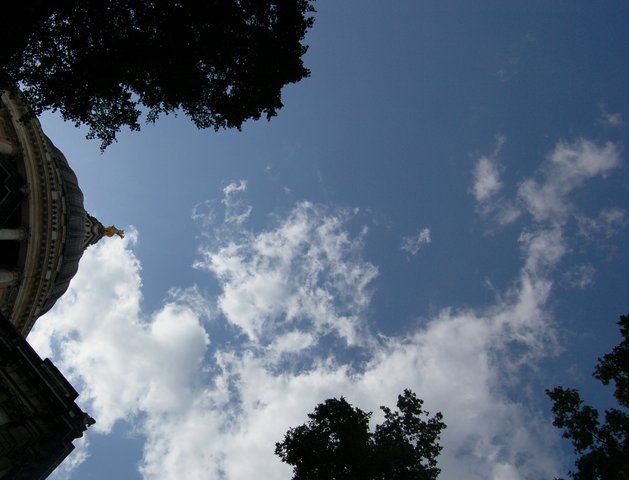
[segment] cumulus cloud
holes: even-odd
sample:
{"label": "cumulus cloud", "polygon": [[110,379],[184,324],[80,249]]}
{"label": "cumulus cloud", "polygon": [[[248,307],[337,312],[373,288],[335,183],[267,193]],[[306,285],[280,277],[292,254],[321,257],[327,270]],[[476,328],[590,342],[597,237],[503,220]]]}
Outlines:
{"label": "cumulus cloud", "polygon": [[89,456],[89,446],[90,444],[88,436],[84,434],[83,436],[73,441],[73,444],[75,448],[70,454],[54,471],[48,478],[51,480],[70,480],[76,468],[84,462]]}
{"label": "cumulus cloud", "polygon": [[[356,321],[361,322],[370,299],[369,291],[337,295],[351,284],[343,280],[343,287],[321,280],[326,277],[338,278],[334,270],[362,272],[351,277],[365,279],[360,285],[368,285],[377,271],[361,259],[362,237],[351,238],[346,227],[349,217],[347,211],[329,211],[305,202],[296,206],[275,228],[258,234],[237,235],[238,242],[224,240],[224,245],[205,248],[197,267],[209,269],[219,280],[222,292],[218,302],[226,319],[240,327],[254,343],[266,345],[264,349],[224,350],[215,355],[221,370],[214,379],[222,391],[223,406],[212,410],[200,406],[194,416],[203,415],[216,430],[205,437],[218,453],[198,464],[197,472],[213,471],[217,478],[245,478],[263,473],[265,478],[287,478],[287,468],[272,460],[270,445],[281,438],[286,429],[304,421],[306,413],[321,400],[341,393],[362,408],[376,410],[380,404],[393,404],[396,395],[408,386],[416,390],[433,410],[443,410],[450,426],[444,437],[445,449],[442,463],[445,478],[499,478],[506,470],[530,476],[557,471],[553,455],[553,438],[543,420],[503,392],[500,383],[507,375],[512,381],[521,365],[538,359],[553,342],[551,320],[544,307],[552,286],[547,276],[564,252],[560,230],[531,230],[522,234],[520,244],[525,260],[518,282],[497,304],[484,309],[458,311],[447,308],[426,322],[427,326],[401,338],[384,338],[368,331],[361,334],[372,339],[361,344],[366,362],[357,365],[345,363],[329,352],[300,359],[295,368],[280,363],[282,353],[320,346],[319,324],[327,325],[306,309],[298,315],[311,321],[294,324],[283,334],[292,305],[312,305],[310,298],[295,301],[295,285],[313,277],[339,303],[351,304],[353,298],[362,298]],[[185,439],[162,435],[150,478],[172,465],[173,473],[195,447]],[[334,245],[333,255],[317,253],[323,244]],[[238,462],[239,452],[248,451],[250,462]],[[524,346],[516,356],[509,347],[514,342]],[[206,394],[215,401],[216,389],[207,389]],[[264,331],[276,340],[264,343]],[[429,230],[415,238],[429,239]],[[233,412],[233,402],[239,404],[238,414]],[[147,475],[152,461],[142,468]],[[528,458],[522,457],[522,451],[530,452]],[[333,308],[326,315],[337,316]]]}
{"label": "cumulus cloud", "polygon": [[[55,353],[61,368],[82,385],[82,398],[96,418],[99,431],[108,432],[117,421],[128,421],[146,438],[140,470],[145,479],[162,480],[176,478],[183,470],[189,479],[289,478],[289,469],[273,456],[273,446],[288,428],[304,421],[307,413],[321,400],[342,394],[361,408],[376,411],[379,405],[393,405],[397,394],[409,387],[417,391],[431,411],[443,411],[447,422],[441,464],[444,478],[497,479],[506,472],[514,472],[526,479],[556,473],[553,436],[548,425],[525,405],[510,397],[502,386],[505,377],[516,378],[521,364],[535,361],[552,341],[550,318],[544,307],[551,288],[546,273],[562,254],[541,247],[552,242],[554,232],[527,233],[520,242],[526,260],[516,283],[495,305],[480,309],[444,309],[405,337],[384,338],[366,329],[364,316],[371,297],[368,286],[378,271],[361,257],[364,231],[352,236],[347,226],[351,213],[301,203],[271,229],[238,237],[238,241],[202,250],[201,266],[218,277],[222,292],[216,303],[226,320],[247,334],[247,342],[211,346],[194,305],[203,305],[173,291],[161,310],[147,317],[140,311],[140,266],[131,249],[134,235],[124,242],[108,241],[89,250],[68,295],[38,324],[30,339],[41,352]],[[342,339],[371,338],[360,345],[364,361],[354,364],[329,349],[285,363],[283,355],[323,346],[330,332]],[[228,301],[229,292],[237,292],[245,307]],[[515,353],[508,347],[516,342],[524,347]],[[263,319],[260,327],[253,316]]]}
{"label": "cumulus cloud", "polygon": [[[432,411],[443,411],[448,427],[443,437],[444,451],[441,462],[444,478],[497,479],[506,471],[515,472],[523,478],[546,476],[557,471],[551,427],[523,404],[509,397],[501,386],[505,375],[513,376],[521,364],[534,361],[552,341],[550,318],[543,308],[551,287],[541,272],[558,259],[554,252],[546,256],[537,250],[539,239],[522,242],[523,253],[537,258],[523,268],[517,283],[497,305],[477,310],[444,309],[428,321],[426,326],[400,338],[383,338],[367,347],[368,360],[361,365],[351,366],[325,354],[299,366],[278,369],[274,357],[256,350],[234,348],[217,352],[213,357],[219,369],[211,385],[198,394],[194,407],[167,423],[157,422],[151,425],[150,441],[142,470],[147,479],[173,478],[183,467],[191,479],[212,478],[241,479],[256,477],[274,479],[289,478],[289,469],[273,459],[273,446],[288,428],[303,422],[307,414],[320,400],[341,394],[363,409],[376,410],[379,405],[393,405],[398,393],[409,387],[418,392]],[[514,342],[525,347],[516,354],[508,348]],[[243,452],[247,452],[247,461],[242,461]]]}
{"label": "cumulus cloud", "polygon": [[413,236],[407,236],[403,237],[402,241],[401,250],[406,252],[415,257],[419,251],[422,247],[431,243],[431,233],[429,228],[424,228],[420,230]]}
{"label": "cumulus cloud", "polygon": [[54,351],[55,362],[73,381],[78,382],[81,392],[80,401],[89,404],[89,411],[97,420],[94,429],[100,432],[109,432],[117,421],[133,419],[135,415],[149,411],[156,414],[183,408],[194,399],[193,381],[209,343],[208,335],[201,325],[197,314],[190,307],[172,302],[165,303],[161,309],[146,319],[140,311],[141,285],[139,262],[130,249],[138,234],[132,232],[123,240],[106,240],[88,249],[82,259],[81,268],[72,282],[68,292],[53,310],[39,321],[27,339],[42,355],[51,356]]}
{"label": "cumulus cloud", "polygon": [[207,246],[200,249],[201,259],[195,264],[196,268],[205,269],[214,274],[221,284],[222,292],[218,299],[218,307],[228,322],[237,327],[254,343],[267,343],[285,334],[290,335],[297,328],[311,327],[318,336],[334,332],[350,344],[361,343],[361,317],[370,302],[369,285],[377,274],[377,268],[359,257],[366,229],[353,239],[343,227],[350,214],[346,209],[331,212],[308,202],[301,202],[274,229],[255,234],[240,235],[215,249]]}
{"label": "cumulus cloud", "polygon": [[[539,173],[541,177],[521,183],[518,199],[536,221],[521,231],[517,247],[522,259],[520,272],[492,304],[477,308],[443,308],[400,337],[384,337],[367,320],[378,271],[362,254],[368,230],[351,228],[356,212],[301,202],[261,232],[247,228],[246,181],[234,182],[223,189],[223,200],[206,203],[196,211],[201,228],[221,233],[203,236],[196,268],[207,271],[218,283],[219,293],[211,299],[201,286],[171,290],[158,312],[141,312],[141,267],[132,250],[137,233],[121,241],[112,238],[88,250],[66,296],[38,323],[28,338],[42,354],[50,355],[82,390],[81,399],[98,422],[94,428],[109,433],[116,422],[127,421],[146,440],[139,469],[145,479],[162,480],[180,477],[184,470],[188,479],[286,479],[291,471],[273,455],[273,447],[289,427],[302,423],[315,405],[327,398],[342,395],[362,409],[375,411],[374,421],[379,421],[378,405],[394,405],[396,396],[406,387],[416,391],[431,412],[442,411],[448,426],[443,436],[444,449],[440,462],[444,479],[551,478],[559,473],[558,435],[541,414],[509,392],[522,381],[521,368],[530,367],[554,347],[553,320],[547,305],[558,266],[569,251],[563,221],[573,210],[567,196],[589,178],[607,173],[619,163],[617,147],[582,141],[558,144]],[[478,190],[481,202],[495,201],[501,183],[498,177]],[[210,334],[218,322],[226,326],[221,343],[210,343]],[[420,246],[429,242],[429,229],[415,237]],[[200,211],[211,205],[212,216]],[[497,140],[495,157],[503,140]],[[215,322],[201,321],[211,315]]]}

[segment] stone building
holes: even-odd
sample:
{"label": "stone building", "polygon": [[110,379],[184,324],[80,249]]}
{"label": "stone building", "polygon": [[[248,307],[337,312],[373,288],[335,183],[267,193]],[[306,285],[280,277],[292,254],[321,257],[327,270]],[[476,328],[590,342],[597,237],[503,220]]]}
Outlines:
{"label": "stone building", "polygon": [[0,312],[12,322],[24,337],[29,333],[36,319],[48,311],[67,289],[70,281],[77,272],[79,261],[85,249],[105,235],[124,234],[113,227],[105,228],[100,222],[86,212],[83,205],[83,196],[74,173],[64,156],[44,134],[38,120],[20,121],[28,113],[22,103],[7,92],[2,95],[0,105],[0,173],[4,187],[0,194]]}
{"label": "stone building", "polygon": [[66,457],[74,448],[72,441],[82,435],[86,428],[94,423],[93,419],[76,405],[77,392],[49,359],[42,360],[8,320],[0,314],[0,479],[15,480],[36,480],[45,479]]}
{"label": "stone building", "polygon": [[44,134],[37,119],[27,117],[27,110],[17,96],[4,92],[0,98],[0,424],[0,479],[42,479],[47,477],[73,449],[72,441],[80,436],[95,421],[75,404],[78,393],[48,359],[42,360],[25,340],[37,319],[51,308],[67,289],[78,268],[79,261],[85,249],[106,235],[123,236],[123,232],[113,227],[106,227],[84,210],[82,193],[75,174],[62,153]]}

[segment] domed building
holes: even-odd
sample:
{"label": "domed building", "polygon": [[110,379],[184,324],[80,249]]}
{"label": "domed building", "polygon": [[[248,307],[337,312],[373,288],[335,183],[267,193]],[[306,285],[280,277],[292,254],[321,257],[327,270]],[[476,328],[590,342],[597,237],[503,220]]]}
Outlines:
{"label": "domed building", "polygon": [[19,99],[7,92],[2,95],[0,105],[0,174],[4,187],[0,194],[0,312],[26,337],[37,319],[51,308],[67,289],[78,268],[79,261],[85,249],[106,235],[124,234],[114,227],[105,228],[101,223],[85,211],[82,192],[79,187],[76,176],[62,153],[44,134],[38,121],[34,118],[22,122],[28,112]]}
{"label": "domed building", "polygon": [[0,391],[0,480],[40,480],[46,478],[74,448],[73,443],[95,421],[75,404],[78,393],[49,359],[42,360],[25,339],[38,318],[49,310],[66,291],[77,270],[84,250],[104,236],[123,236],[123,232],[112,226],[107,228],[85,211],[82,194],[75,175],[64,156],[44,134],[36,118],[28,119],[26,109],[20,99],[6,91],[0,98]]}

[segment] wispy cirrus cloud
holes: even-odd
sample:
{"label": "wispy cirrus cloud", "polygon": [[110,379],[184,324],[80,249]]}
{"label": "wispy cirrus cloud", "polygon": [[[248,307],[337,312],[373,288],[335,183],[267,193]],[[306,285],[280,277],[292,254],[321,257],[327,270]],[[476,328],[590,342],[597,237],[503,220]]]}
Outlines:
{"label": "wispy cirrus cloud", "polygon": [[565,284],[570,287],[582,289],[587,287],[593,283],[595,274],[595,269],[593,265],[589,263],[577,265],[567,270],[563,275],[563,280]]}
{"label": "wispy cirrus cloud", "polygon": [[[480,214],[494,213],[501,208],[498,204],[506,204],[508,209],[517,208],[517,216],[528,213],[534,222],[523,229],[519,242],[529,243],[530,251],[526,261],[528,265],[537,264],[539,256],[546,258],[550,255],[558,259],[563,257],[570,248],[569,242],[564,233],[569,222],[576,223],[579,234],[590,240],[601,237],[607,239],[616,234],[629,223],[624,210],[617,207],[603,208],[596,217],[589,217],[579,212],[571,200],[572,193],[583,186],[587,181],[597,177],[604,178],[621,165],[620,148],[612,142],[598,143],[580,137],[571,142],[562,141],[558,142],[542,163],[534,176],[525,179],[518,183],[516,202],[502,198],[496,203],[489,202],[486,197],[477,197]],[[562,275],[562,284],[574,288],[585,288],[593,282],[595,267],[589,263],[570,267]],[[504,222],[498,214],[492,217],[500,226],[510,222]],[[477,175],[473,179],[477,183]]]}
{"label": "wispy cirrus cloud", "polygon": [[413,256],[416,256],[420,250],[426,245],[431,244],[431,232],[429,228],[424,228],[419,230],[418,230],[416,234],[411,236],[406,236],[402,238],[401,250],[406,252]]}
{"label": "wispy cirrus cloud", "polygon": [[241,179],[237,182],[232,182],[223,188],[223,197],[222,202],[225,207],[225,213],[224,217],[226,223],[235,224],[241,224],[247,220],[252,210],[252,206],[243,201],[241,196],[239,194],[246,191],[247,187],[247,182]]}
{"label": "wispy cirrus cloud", "polygon": [[[498,156],[505,142],[504,137],[498,135],[493,153],[488,156],[483,156],[477,161],[473,174],[473,186],[471,190],[477,203],[477,209],[481,215],[490,217],[499,225],[510,224],[524,212],[528,212],[537,222],[565,223],[576,213],[570,201],[570,194],[588,180],[597,177],[605,177],[614,169],[620,165],[620,148],[612,142],[599,144],[581,137],[572,142],[560,141],[548,155],[535,176],[525,179],[519,183],[516,198],[512,200],[499,194],[503,187],[500,175],[504,168],[498,161]],[[614,208],[602,212],[598,221],[581,216],[583,226],[588,223],[591,229],[602,228],[604,223],[610,226],[621,223],[623,219],[622,209]]]}
{"label": "wispy cirrus cloud", "polygon": [[621,113],[617,112],[613,113],[608,112],[604,109],[603,109],[600,121],[603,124],[610,127],[618,128],[624,126],[624,121]]}
{"label": "wispy cirrus cloud", "polygon": [[477,210],[481,215],[492,217],[498,224],[503,225],[509,224],[515,221],[519,216],[521,212],[511,201],[507,201],[504,197],[499,195],[503,187],[503,183],[500,177],[504,170],[504,166],[499,162],[499,156],[506,141],[506,137],[502,135],[497,135],[493,152],[489,155],[481,156],[476,163],[473,172],[473,183],[471,191],[476,201],[477,206]]}
{"label": "wispy cirrus cloud", "polygon": [[500,179],[500,175],[503,168],[498,161],[498,155],[507,139],[502,135],[497,135],[494,148],[492,154],[480,157],[474,168],[473,176],[474,178],[472,192],[477,202],[485,202],[489,200],[502,189],[502,183]]}
{"label": "wispy cirrus cloud", "polygon": [[576,218],[580,234],[590,239],[600,236],[605,238],[609,238],[615,235],[623,228],[629,225],[629,219],[625,210],[618,207],[606,208],[600,211],[597,217],[591,218],[584,215],[576,215]]}
{"label": "wispy cirrus cloud", "polygon": [[582,185],[587,180],[598,176],[604,177],[620,165],[620,150],[614,143],[597,144],[587,139],[580,138],[571,143],[565,142],[559,142],[547,158],[540,171],[540,179],[530,178],[521,183],[518,190],[518,198],[536,221],[551,221],[564,224],[573,210],[569,197],[571,192]]}
{"label": "wispy cirrus cloud", "polygon": [[222,189],[223,195],[220,200],[217,199],[207,200],[196,205],[192,208],[191,218],[196,222],[205,227],[206,231],[211,226],[215,227],[220,224],[221,226],[220,232],[215,232],[214,235],[218,235],[225,230],[237,227],[246,221],[249,217],[253,209],[253,207],[247,203],[242,195],[247,189],[247,181],[240,179],[241,180],[231,182]]}

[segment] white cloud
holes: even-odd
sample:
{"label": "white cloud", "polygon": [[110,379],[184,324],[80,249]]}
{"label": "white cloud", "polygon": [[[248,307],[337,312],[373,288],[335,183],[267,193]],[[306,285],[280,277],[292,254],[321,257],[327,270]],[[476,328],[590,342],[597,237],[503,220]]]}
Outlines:
{"label": "white cloud", "polygon": [[423,246],[431,243],[431,233],[429,228],[423,228],[417,232],[414,236],[409,236],[403,237],[402,241],[401,250],[409,253],[413,256],[416,256],[419,251]]}
{"label": "white cloud", "polygon": [[603,145],[598,145],[586,139],[578,139],[572,143],[559,142],[547,159],[541,170],[542,180],[528,179],[520,184],[518,193],[520,199],[532,216],[538,221],[550,221],[564,223],[573,209],[567,197],[575,188],[579,187],[588,179],[599,176],[605,177],[610,171],[620,165],[619,149],[615,144],[608,142]]}
{"label": "white cloud", "polygon": [[229,203],[227,199],[231,198],[235,193],[244,192],[247,188],[247,181],[242,179],[237,182],[233,182],[229,184],[223,188],[223,192],[225,200],[224,199],[225,206]]}
{"label": "white cloud", "polygon": [[624,123],[621,113],[617,112],[618,113],[609,113],[603,110],[602,114],[601,123],[608,126],[613,127],[623,127]]}
{"label": "white cloud", "polygon": [[496,204],[497,208],[495,208],[495,218],[496,222],[500,225],[507,225],[512,223],[518,219],[522,213],[521,210],[511,203],[505,202],[500,204],[501,205]]}
{"label": "white cloud", "polygon": [[354,239],[344,230],[344,223],[351,214],[345,210],[329,213],[310,203],[304,202],[297,205],[275,229],[256,234],[240,234],[214,250],[211,246],[201,248],[202,259],[195,266],[212,272],[221,283],[222,293],[218,299],[218,307],[229,323],[236,326],[254,343],[267,343],[298,327],[311,326],[318,335],[334,332],[350,344],[361,343],[361,317],[370,302],[369,285],[377,274],[377,268],[359,258],[366,229]]}
{"label": "white cloud", "polygon": [[[217,353],[215,358],[220,370],[212,385],[199,393],[193,408],[168,422],[150,424],[150,442],[142,469],[148,479],[174,478],[183,468],[190,479],[223,478],[235,480],[253,478],[280,479],[289,477],[289,469],[274,458],[273,447],[289,427],[304,423],[308,412],[323,399],[342,394],[351,402],[366,410],[376,410],[380,404],[393,405],[397,394],[409,387],[416,391],[432,412],[443,411],[448,426],[443,437],[444,450],[440,464],[443,469],[443,478],[498,479],[506,472],[516,472],[524,478],[537,478],[557,473],[553,429],[525,405],[509,398],[501,387],[503,376],[512,374],[519,364],[532,361],[546,349],[549,317],[542,308],[549,294],[548,283],[535,272],[523,272],[519,285],[499,304],[484,310],[443,310],[424,327],[405,337],[384,339],[368,348],[370,360],[356,369],[328,357],[318,359],[305,368],[279,369],[266,353],[232,350]],[[521,344],[527,353],[520,357],[514,356],[507,347],[513,342]],[[241,461],[245,451],[247,462]]]}
{"label": "white cloud", "polygon": [[498,157],[507,138],[502,135],[497,135],[493,152],[488,156],[482,156],[477,162],[474,168],[473,175],[473,184],[471,192],[474,196],[477,203],[477,210],[484,216],[492,216],[497,223],[501,225],[505,225],[514,222],[520,215],[520,210],[502,197],[497,196],[503,187],[503,183],[500,178],[504,168],[499,162]]}
{"label": "white cloud", "polygon": [[[275,229],[247,237],[239,235],[236,243],[225,240],[226,246],[204,250],[202,265],[218,275],[223,293],[219,302],[227,319],[254,332],[248,337],[258,340],[261,332],[268,332],[276,339],[263,350],[231,350],[217,353],[221,371],[214,381],[221,387],[223,407],[201,408],[193,416],[205,415],[203,423],[214,425],[201,444],[211,444],[208,450],[217,453],[204,464],[198,457],[195,472],[214,472],[217,478],[241,479],[256,476],[273,479],[288,478],[287,468],[273,459],[272,447],[289,427],[302,423],[314,405],[324,399],[342,394],[363,409],[377,410],[380,404],[392,405],[397,394],[409,386],[419,393],[432,411],[443,410],[449,426],[444,436],[443,478],[502,478],[505,472],[516,471],[528,477],[556,472],[557,466],[553,458],[553,435],[543,421],[521,404],[509,399],[500,387],[504,377],[516,377],[520,365],[534,361],[552,341],[549,316],[543,308],[552,286],[545,275],[562,256],[560,231],[532,231],[522,236],[521,244],[526,260],[517,286],[496,305],[480,310],[455,311],[446,309],[405,338],[375,339],[363,344],[368,361],[356,368],[338,361],[335,356],[301,357],[300,366],[292,369],[281,363],[282,353],[315,346],[319,340],[316,325],[302,324],[279,337],[275,330],[285,322],[286,312],[292,304],[310,304],[308,300],[294,301],[291,284],[301,284],[304,278],[331,276],[326,262],[343,265],[342,271],[375,272],[360,260],[361,241],[352,240],[345,230],[346,213],[326,214],[309,204],[300,204]],[[157,455],[143,467],[149,478],[161,478],[160,473],[172,467],[171,474],[190,460],[184,460],[200,440],[161,434]],[[333,255],[309,254],[323,244],[334,244]],[[515,342],[525,346],[520,356],[513,356],[508,347]],[[225,306],[225,295],[234,289],[234,301]],[[241,451],[248,451],[249,462],[238,462]],[[361,310],[369,301],[369,294],[361,294]],[[336,297],[349,303],[356,293]],[[341,290],[328,283],[323,291]],[[429,230],[416,238],[429,239]],[[205,391],[213,399],[216,388]],[[288,274],[297,262],[297,273]],[[310,260],[317,257],[316,269]],[[521,457],[525,450],[531,457]],[[251,327],[253,321],[263,322]]]}
{"label": "white cloud", "polygon": [[588,264],[578,265],[570,269],[563,274],[564,283],[573,288],[577,288],[581,289],[585,288],[593,283],[595,273],[595,269],[592,264],[586,263]]}
{"label": "white cloud", "polygon": [[[521,207],[535,219],[535,224],[524,229],[519,238],[522,245],[528,245],[529,253],[526,258],[526,268],[540,269],[546,264],[553,268],[559,259],[563,257],[569,248],[564,233],[566,223],[575,219],[579,233],[589,239],[600,237],[610,238],[629,223],[625,210],[616,207],[603,209],[597,217],[591,218],[579,213],[570,201],[572,192],[594,177],[605,177],[614,169],[620,165],[620,149],[614,143],[597,144],[582,137],[572,142],[558,142],[553,150],[549,153],[536,176],[523,180],[518,187],[518,196],[519,208],[505,198],[494,201],[483,200],[484,196],[478,196],[480,213],[484,215],[492,213],[496,222],[501,225],[510,223],[521,214]],[[571,268],[562,274],[564,285],[583,289],[593,281],[594,267],[590,264]]]}
{"label": "white cloud", "polygon": [[[569,200],[571,192],[582,185],[586,180],[596,177],[606,177],[614,169],[620,165],[620,150],[614,143],[610,142],[600,145],[586,139],[580,138],[571,143],[559,142],[548,156],[541,168],[537,178],[528,178],[521,182],[518,188],[517,203],[498,195],[503,186],[500,176],[503,168],[498,162],[497,157],[504,143],[504,138],[499,136],[492,155],[481,157],[475,166],[472,192],[477,202],[477,211],[484,216],[491,216],[498,225],[510,224],[520,217],[523,209],[532,215],[537,222],[549,221],[564,224],[575,211]],[[618,209],[613,209],[616,217],[610,218],[608,223],[619,222]]]}
{"label": "white cloud", "polygon": [[[96,418],[98,431],[109,432],[116,421],[127,421],[146,439],[140,470],[147,480],[177,479],[184,470],[188,479],[286,479],[291,471],[273,455],[274,445],[289,427],[303,423],[316,404],[329,397],[343,395],[360,408],[377,412],[378,405],[392,405],[404,387],[416,391],[431,412],[442,411],[448,426],[443,435],[442,479],[551,478],[558,473],[558,432],[525,401],[510,394],[524,366],[531,367],[554,346],[552,317],[547,308],[556,268],[569,250],[562,223],[571,207],[566,196],[588,178],[606,173],[619,163],[617,149],[611,144],[600,147],[581,139],[573,144],[559,144],[542,170],[541,180],[520,187],[520,199],[537,221],[518,236],[523,265],[513,284],[499,295],[493,304],[473,309],[445,308],[418,323],[406,336],[387,338],[369,329],[367,320],[377,268],[361,256],[367,230],[352,234],[348,225],[356,212],[301,203],[261,233],[248,230],[238,218],[251,207],[233,211],[233,201],[242,206],[246,183],[236,182],[226,186],[222,203],[224,215],[200,215],[202,227],[221,231],[201,247],[198,266],[216,277],[220,291],[213,303],[199,288],[173,289],[161,309],[148,316],[141,311],[141,266],[132,251],[134,234],[123,241],[109,240],[88,250],[67,295],[36,326],[29,339],[43,353],[55,352],[56,362],[82,389],[81,399]],[[202,323],[203,316],[226,322],[237,333],[220,344],[210,344],[208,331],[215,323]],[[537,200],[537,195],[553,200],[550,208]],[[350,351],[360,353],[350,362]]]}
{"label": "white cloud", "polygon": [[241,179],[239,182],[233,182],[223,188],[224,197],[222,202],[225,206],[225,221],[228,223],[238,224],[239,225],[246,221],[251,213],[252,207],[244,202],[239,194],[246,191],[247,187],[247,182]]}
{"label": "white cloud", "polygon": [[195,205],[192,210],[191,218],[203,226],[206,230],[219,224],[222,223],[220,231],[214,233],[220,236],[225,229],[232,229],[238,227],[247,221],[253,209],[243,198],[243,193],[247,192],[247,181],[241,179],[230,183],[223,188],[223,197],[220,201],[214,200],[208,200]]}
{"label": "white cloud", "polygon": [[577,221],[580,234],[588,238],[592,239],[600,235],[606,238],[610,238],[629,224],[629,220],[625,210],[616,207],[612,208],[603,209],[596,218],[591,218],[581,215],[576,216]]}
{"label": "white cloud", "polygon": [[[553,340],[544,306],[551,288],[546,274],[562,253],[541,248],[556,238],[557,232],[529,232],[520,243],[526,260],[517,284],[492,307],[470,310],[444,309],[405,337],[387,339],[368,332],[364,318],[371,297],[368,286],[377,273],[375,267],[360,258],[364,233],[353,237],[346,229],[351,213],[339,210],[331,211],[302,202],[273,228],[258,234],[236,235],[237,241],[203,251],[203,266],[217,275],[223,292],[217,302],[227,321],[250,333],[250,342],[218,345],[208,357],[208,336],[199,320],[207,306],[193,291],[174,292],[160,311],[145,318],[140,309],[140,265],[130,249],[133,242],[109,241],[88,250],[69,293],[50,314],[40,320],[30,339],[43,353],[56,345],[60,367],[82,385],[82,399],[97,418],[97,429],[107,433],[116,421],[129,421],[146,440],[140,469],[145,479],[162,480],[177,478],[182,470],[190,480],[213,478],[278,480],[290,477],[290,470],[273,455],[273,447],[289,427],[300,424],[319,401],[342,394],[361,408],[376,411],[379,404],[392,405],[403,388],[414,388],[432,412],[443,410],[448,426],[443,437],[442,478],[498,479],[511,472],[526,478],[555,475],[554,434],[550,427],[523,403],[509,397],[502,387],[505,377],[512,383],[521,365],[533,363]],[[322,346],[322,333],[333,332],[350,343],[352,338],[362,338],[363,362],[352,366],[327,350],[293,357],[286,363],[285,356]],[[508,347],[515,342],[523,347],[517,355]],[[239,300],[227,301],[231,291]]]}
{"label": "white cloud", "polygon": [[90,412],[97,420],[94,430],[108,433],[118,420],[132,420],[137,413],[148,411],[157,413],[185,407],[194,398],[191,382],[199,368],[209,341],[208,335],[200,324],[198,315],[187,306],[169,302],[149,318],[144,318],[140,311],[141,285],[139,261],[129,249],[138,235],[131,231],[124,240],[108,239],[87,250],[81,262],[81,266],[67,293],[53,310],[39,320],[27,340],[43,355],[50,356],[53,350],[57,350],[55,363],[74,381],[79,382],[81,392],[80,401],[90,405]]}
{"label": "white cloud", "polygon": [[472,192],[477,202],[483,202],[487,201],[502,189],[502,183],[500,180],[500,174],[503,168],[498,162],[497,158],[506,140],[505,136],[499,135],[496,139],[494,150],[492,154],[488,156],[484,156],[479,159],[475,166],[473,175],[474,181]]}
{"label": "white cloud", "polygon": [[217,215],[215,206],[216,202],[208,200],[198,204],[193,207],[191,215],[192,220],[197,222],[207,228],[212,225],[217,221],[216,215]]}
{"label": "white cloud", "polygon": [[84,434],[83,436],[73,441],[75,447],[73,451],[69,454],[60,466],[56,468],[48,478],[51,480],[70,480],[76,468],[82,464],[89,456],[89,446],[90,444],[88,436]]}
{"label": "white cloud", "polygon": [[485,201],[497,193],[502,188],[502,184],[500,180],[500,175],[497,164],[488,157],[482,157],[478,161],[474,170],[474,183],[473,192],[477,201]]}
{"label": "white cloud", "polygon": [[550,228],[537,230],[525,229],[518,239],[526,252],[525,269],[528,272],[542,273],[548,269],[554,267],[565,253],[566,249],[562,231],[557,225]]}

